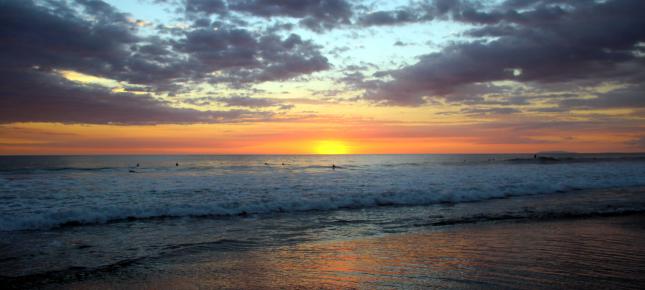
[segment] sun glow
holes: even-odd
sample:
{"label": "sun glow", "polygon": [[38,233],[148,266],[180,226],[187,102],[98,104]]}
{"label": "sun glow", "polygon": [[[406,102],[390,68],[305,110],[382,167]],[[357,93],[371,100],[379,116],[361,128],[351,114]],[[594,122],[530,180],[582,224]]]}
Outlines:
{"label": "sun glow", "polygon": [[324,140],[316,143],[315,147],[315,154],[349,154],[350,152],[348,146],[343,142],[335,140]]}
{"label": "sun glow", "polygon": [[55,70],[58,74],[68,80],[79,83],[88,84],[97,84],[102,85],[106,87],[115,87],[120,86],[118,82],[110,79],[89,75],[74,71],[70,70]]}

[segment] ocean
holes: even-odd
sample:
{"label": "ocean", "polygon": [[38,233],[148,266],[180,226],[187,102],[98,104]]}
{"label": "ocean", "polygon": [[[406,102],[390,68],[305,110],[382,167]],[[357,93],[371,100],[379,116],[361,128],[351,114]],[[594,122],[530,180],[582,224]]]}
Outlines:
{"label": "ocean", "polygon": [[[645,154],[554,154],[536,156],[525,154],[482,155],[251,155],[229,156],[203,155],[150,156],[0,156],[0,282],[17,288],[62,286],[83,281],[159,274],[196,255],[212,262],[214,258],[227,260],[248,259],[249,254],[275,250],[290,254],[295,248],[328,243],[364,243],[374,248],[407,236],[421,235],[421,239],[438,239],[438,233],[467,227],[470,239],[478,239],[471,233],[497,225],[496,231],[518,223],[620,218],[645,213]],[[644,282],[631,273],[645,270],[645,250],[638,244],[624,250],[631,253],[631,260],[622,265],[627,269],[611,276],[624,282],[618,288]],[[384,279],[370,280],[372,284],[330,284],[310,282],[312,287],[411,287],[430,284],[405,284],[418,279],[399,273],[394,284],[380,284]],[[450,278],[451,283],[464,279],[475,284],[451,284],[461,287],[487,286],[486,275]],[[642,225],[620,242],[642,242]],[[542,270],[524,277],[527,282],[550,274]],[[603,260],[584,264],[592,270],[615,257]],[[528,267],[533,261],[519,259],[516,267]],[[511,280],[490,287],[514,285]],[[272,259],[291,259],[295,258],[273,255]],[[432,281],[432,271],[428,270],[426,282]],[[568,238],[579,238],[573,231]],[[240,284],[229,288],[247,288]],[[290,287],[274,283],[277,288]]]}

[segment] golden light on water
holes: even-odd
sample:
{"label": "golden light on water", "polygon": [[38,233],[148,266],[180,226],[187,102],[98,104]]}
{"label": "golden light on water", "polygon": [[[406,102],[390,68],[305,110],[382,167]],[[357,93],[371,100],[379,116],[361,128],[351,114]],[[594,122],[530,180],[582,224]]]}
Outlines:
{"label": "golden light on water", "polygon": [[349,148],[344,142],[336,140],[323,140],[317,142],[313,151],[317,154],[349,154],[350,152]]}

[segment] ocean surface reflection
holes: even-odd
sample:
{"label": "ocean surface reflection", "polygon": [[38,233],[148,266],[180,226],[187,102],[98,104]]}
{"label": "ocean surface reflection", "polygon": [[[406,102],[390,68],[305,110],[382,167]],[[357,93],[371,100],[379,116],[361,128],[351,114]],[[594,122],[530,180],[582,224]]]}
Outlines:
{"label": "ocean surface reflection", "polygon": [[[422,287],[484,289],[512,288],[517,289],[642,289],[645,285],[645,248],[641,245],[645,237],[643,214],[619,217],[537,222],[512,222],[457,226],[442,230],[397,234],[341,241],[309,242],[279,247],[238,251],[203,252],[164,261],[161,273],[149,274],[146,279],[119,280],[118,288],[271,288],[418,288]],[[102,288],[116,285],[103,281],[88,281],[68,285],[74,288]]]}

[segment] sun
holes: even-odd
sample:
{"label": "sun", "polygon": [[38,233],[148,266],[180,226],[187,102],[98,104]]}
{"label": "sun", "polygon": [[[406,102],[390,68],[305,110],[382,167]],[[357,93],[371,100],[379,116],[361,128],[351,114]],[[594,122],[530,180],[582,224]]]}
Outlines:
{"label": "sun", "polygon": [[316,154],[349,154],[349,148],[344,142],[335,140],[324,140],[318,141],[315,145],[314,150]]}

